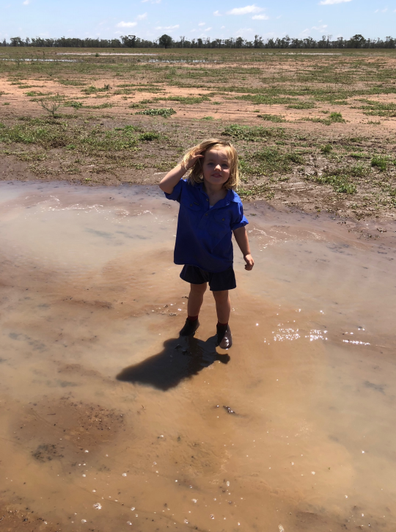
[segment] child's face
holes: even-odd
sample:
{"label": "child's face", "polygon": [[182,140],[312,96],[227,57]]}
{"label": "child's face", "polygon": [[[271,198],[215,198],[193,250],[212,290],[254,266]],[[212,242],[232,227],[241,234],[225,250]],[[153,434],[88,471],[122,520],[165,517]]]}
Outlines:
{"label": "child's face", "polygon": [[204,183],[221,188],[228,180],[230,176],[230,164],[229,157],[226,150],[221,148],[213,148],[205,152],[203,163],[203,175]]}

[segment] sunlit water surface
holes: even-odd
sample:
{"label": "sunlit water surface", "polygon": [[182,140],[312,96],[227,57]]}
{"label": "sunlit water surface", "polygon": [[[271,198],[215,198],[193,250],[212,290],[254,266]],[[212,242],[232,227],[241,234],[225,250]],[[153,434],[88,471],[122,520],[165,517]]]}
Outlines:
{"label": "sunlit water surface", "polygon": [[356,225],[335,220],[272,211],[266,204],[247,204],[249,236],[256,264],[252,272],[246,272],[237,249],[235,262],[238,287],[232,294],[231,326],[235,345],[227,353],[216,350],[214,334],[216,321],[213,299],[207,292],[195,340],[180,339],[177,334],[184,322],[188,287],[178,276],[180,268],[171,262],[178,205],[166,200],[156,188],[130,187],[90,189],[61,185],[8,184],[0,185],[0,468],[1,514],[5,520],[9,511],[27,513],[36,530],[117,531],[127,530],[286,531],[396,530],[396,456],[394,328],[396,292],[395,255],[395,226]]}

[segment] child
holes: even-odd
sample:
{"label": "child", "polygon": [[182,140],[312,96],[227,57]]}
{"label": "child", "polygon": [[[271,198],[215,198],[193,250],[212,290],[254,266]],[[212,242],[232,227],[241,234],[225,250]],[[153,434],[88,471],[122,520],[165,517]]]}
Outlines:
{"label": "child", "polygon": [[[192,336],[199,326],[198,317],[208,283],[215,300],[218,321],[217,326],[217,343],[223,349],[229,349],[232,344],[231,332],[228,324],[231,310],[229,290],[236,287],[233,263],[232,232],[246,262],[245,269],[252,270],[254,263],[250,250],[248,238],[245,226],[248,222],[244,215],[241,200],[234,190],[238,185],[239,178],[237,152],[230,142],[214,139],[209,139],[190,149],[184,156],[181,163],[171,170],[160,182],[160,187],[165,193],[167,198],[178,201],[180,206],[174,257],[174,263],[184,265],[180,277],[191,284],[188,302],[188,316],[184,326],[180,332],[180,336]],[[188,179],[181,179],[189,170]]]}

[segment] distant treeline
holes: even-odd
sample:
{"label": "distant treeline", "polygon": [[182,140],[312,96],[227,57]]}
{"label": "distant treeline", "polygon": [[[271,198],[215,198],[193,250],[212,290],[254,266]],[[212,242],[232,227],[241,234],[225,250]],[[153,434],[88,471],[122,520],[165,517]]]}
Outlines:
{"label": "distant treeline", "polygon": [[296,49],[335,49],[358,48],[396,48],[396,39],[387,35],[384,41],[380,38],[376,39],[367,39],[359,33],[348,39],[339,36],[336,40],[332,40],[331,36],[324,36],[318,41],[310,37],[298,39],[287,36],[275,39],[271,38],[265,40],[257,34],[252,41],[241,37],[224,39],[197,38],[189,40],[181,36],[178,41],[168,35],[164,34],[155,41],[151,41],[139,38],[134,35],[121,36],[120,39],[99,39],[89,38],[83,39],[62,37],[57,39],[36,37],[23,39],[19,37],[11,37],[9,43],[5,38],[0,46],[27,47],[65,47],[88,48],[153,48],[157,47],[168,48],[243,48]]}

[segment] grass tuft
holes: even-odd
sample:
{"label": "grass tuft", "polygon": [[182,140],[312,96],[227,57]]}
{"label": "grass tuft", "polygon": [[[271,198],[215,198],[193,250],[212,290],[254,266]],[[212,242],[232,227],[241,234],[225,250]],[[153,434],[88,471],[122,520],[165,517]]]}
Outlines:
{"label": "grass tuft", "polygon": [[221,135],[230,136],[236,139],[256,142],[262,139],[273,137],[277,137],[281,138],[285,137],[285,133],[283,129],[279,128],[269,128],[239,125],[237,124],[232,124],[227,126],[222,133]]}
{"label": "grass tuft", "polygon": [[286,122],[287,120],[283,117],[278,115],[268,114],[259,114],[257,115],[260,119],[261,118],[264,120],[273,122],[277,123]]}
{"label": "grass tuft", "polygon": [[139,115],[158,116],[163,116],[161,117],[167,118],[176,113],[173,108],[153,108],[149,109],[146,109],[135,114]]}

